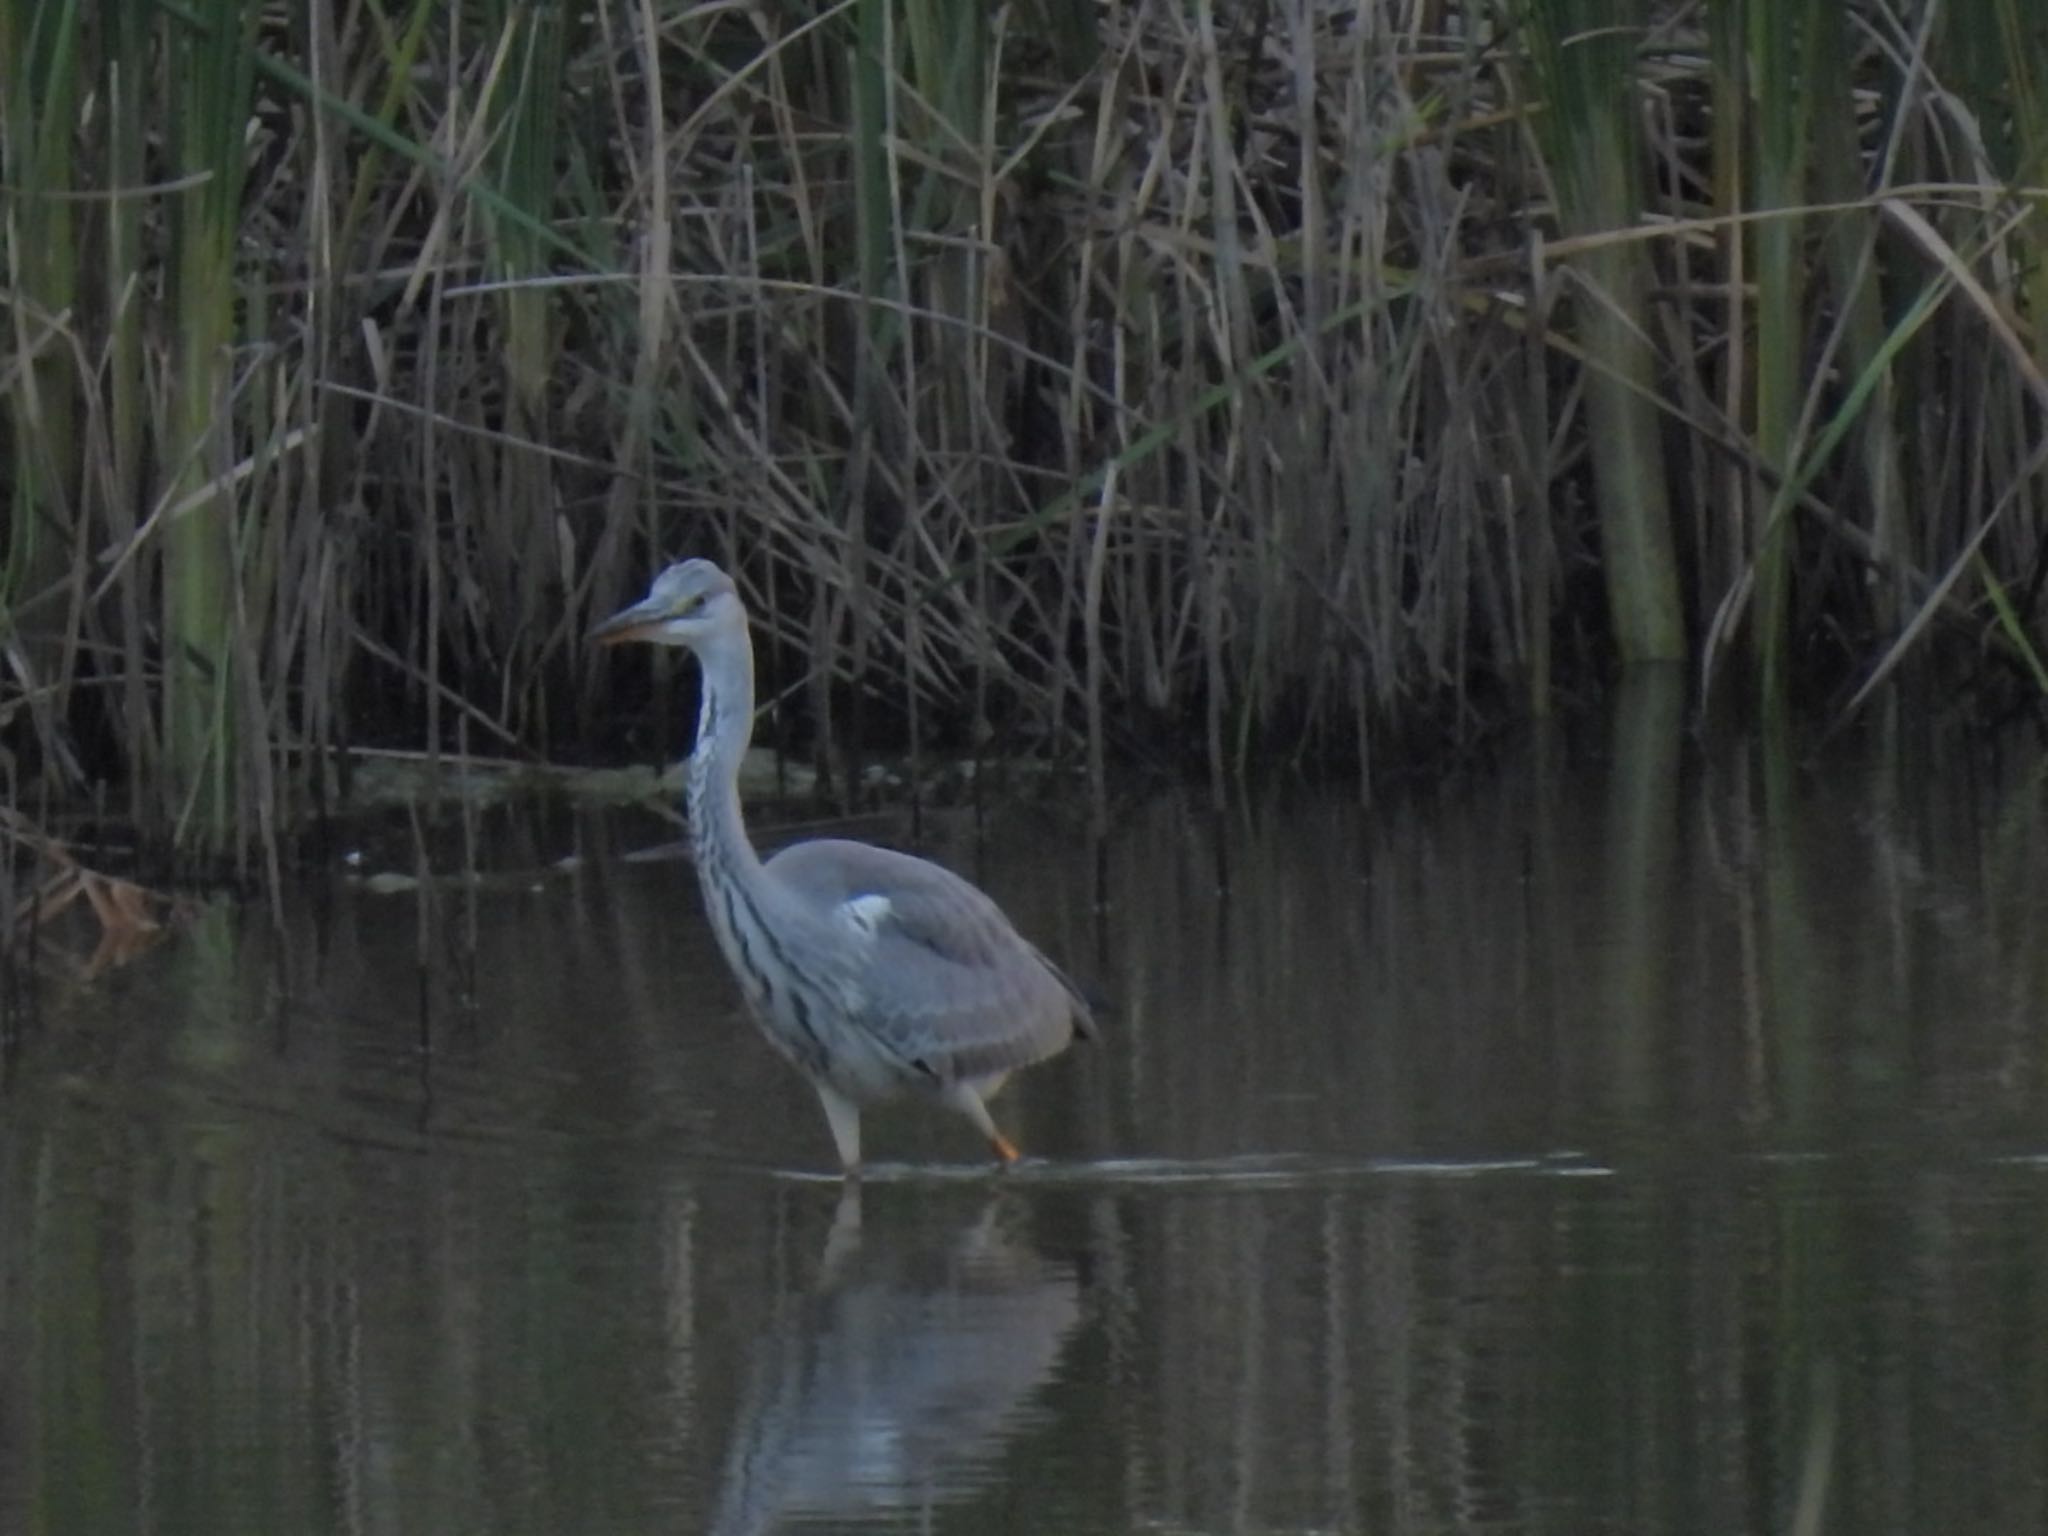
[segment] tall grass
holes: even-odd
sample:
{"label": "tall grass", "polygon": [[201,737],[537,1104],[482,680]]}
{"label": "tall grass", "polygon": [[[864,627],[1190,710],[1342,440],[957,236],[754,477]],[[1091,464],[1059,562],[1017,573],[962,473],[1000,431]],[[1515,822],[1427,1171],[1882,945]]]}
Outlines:
{"label": "tall grass", "polygon": [[73,551],[66,531],[73,525],[78,494],[78,359],[65,330],[78,296],[74,204],[63,195],[73,182],[75,145],[67,127],[77,114],[81,17],[76,4],[10,9],[0,21],[0,66],[8,86],[0,110],[6,138],[6,287],[10,296],[4,376],[9,417],[7,559],[0,581],[0,617],[7,648],[6,718],[24,715],[34,721],[36,738],[56,745],[54,772],[72,771],[76,760],[60,730],[70,660],[62,641],[70,622],[62,589]]}
{"label": "tall grass", "polygon": [[693,9],[323,0],[275,12],[214,0],[0,1],[8,274],[0,721],[25,773],[63,794],[118,780],[136,817],[194,850],[245,851],[334,790],[335,747],[374,745],[544,753],[673,747],[673,729],[639,727],[666,681],[590,659],[579,636],[665,557],[690,550],[729,559],[756,602],[779,735],[843,770],[846,747],[1087,757],[1102,805],[1112,762],[1202,763],[1214,786],[1263,761],[1383,766],[1598,683],[1614,664],[1697,653],[1710,681],[1744,667],[1761,698],[1839,704],[1910,652],[2031,689],[2046,539],[2040,493],[2042,21],[2019,0],[1773,6],[1613,0],[1408,7],[1153,1],[962,10],[918,0]]}
{"label": "tall grass", "polygon": [[1636,40],[1627,0],[1564,0],[1530,7],[1512,19],[1526,21],[1541,109],[1531,114],[1544,144],[1560,222],[1569,233],[1584,237],[1576,262],[1576,327],[1586,363],[1584,389],[1606,582],[1616,647],[1626,661],[1682,660],[1685,644],[1657,401],[1656,360],[1646,297],[1650,275],[1642,242],[1621,237],[1639,224],[1646,181],[1639,100],[1617,84],[1630,82]]}
{"label": "tall grass", "polygon": [[238,727],[236,716],[246,706],[236,683],[256,665],[249,625],[251,599],[261,606],[261,501],[238,488],[237,457],[271,435],[251,389],[269,335],[239,336],[236,318],[239,278],[236,249],[242,237],[255,11],[233,0],[213,0],[194,9],[191,25],[171,25],[164,40],[167,94],[174,113],[167,136],[177,169],[190,182],[171,207],[171,303],[161,330],[168,347],[166,394],[153,429],[163,522],[163,730],[169,815],[203,847],[225,843],[249,797],[237,794],[243,751],[256,733]]}
{"label": "tall grass", "polygon": [[[1769,711],[1781,708],[1785,700],[1792,550],[1790,521],[1776,514],[1770,484],[1789,475],[1801,413],[1808,265],[1802,245],[1805,223],[1796,210],[1804,204],[1819,60],[1816,0],[1798,0],[1783,6],[1751,0],[1744,12],[1750,76],[1744,114],[1750,122],[1750,206],[1764,213],[1753,224],[1752,270],[1756,286],[1753,436],[1760,462],[1748,504],[1751,520],[1750,542],[1756,570],[1753,627],[1763,701]],[[1827,107],[1840,111],[1847,102],[1830,102]]]}

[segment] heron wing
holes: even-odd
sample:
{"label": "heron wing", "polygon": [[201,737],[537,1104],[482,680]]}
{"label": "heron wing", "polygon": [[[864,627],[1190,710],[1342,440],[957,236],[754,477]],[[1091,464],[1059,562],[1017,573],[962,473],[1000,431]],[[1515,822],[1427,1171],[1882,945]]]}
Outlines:
{"label": "heron wing", "polygon": [[927,860],[861,843],[828,839],[795,844],[768,861],[768,872],[820,928],[820,949],[830,950],[857,1020],[881,1044],[914,1070],[943,1083],[1002,1074],[1052,1055],[1089,1027],[1087,1008],[1063,975],[1021,936],[993,900],[965,879]]}

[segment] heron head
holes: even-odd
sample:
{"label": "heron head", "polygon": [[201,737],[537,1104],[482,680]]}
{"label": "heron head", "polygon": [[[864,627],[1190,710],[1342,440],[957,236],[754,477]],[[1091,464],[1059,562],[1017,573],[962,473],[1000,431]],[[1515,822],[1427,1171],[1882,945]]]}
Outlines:
{"label": "heron head", "polygon": [[732,579],[710,561],[692,559],[669,566],[656,576],[646,597],[606,619],[591,632],[591,638],[602,645],[636,641],[661,645],[696,647],[715,635],[746,624],[744,609]]}

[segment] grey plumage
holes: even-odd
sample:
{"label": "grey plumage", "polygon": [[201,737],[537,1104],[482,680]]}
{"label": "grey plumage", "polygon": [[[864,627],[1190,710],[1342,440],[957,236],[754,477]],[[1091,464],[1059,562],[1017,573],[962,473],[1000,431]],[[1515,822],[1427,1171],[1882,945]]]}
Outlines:
{"label": "grey plumage", "polygon": [[662,571],[645,599],[606,620],[593,634],[602,643],[636,640],[689,647],[698,657],[703,681],[697,744],[685,783],[692,839],[707,914],[752,1014],[773,1046],[811,1079],[847,1170],[858,1166],[860,1106],[901,1097],[926,1097],[970,1119],[1006,1162],[1017,1154],[990,1119],[985,1103],[1011,1072],[1059,1053],[1076,1034],[1093,1034],[1089,1009],[1065,976],[1016,931],[992,899],[966,880],[925,859],[852,841],[829,839],[795,844],[762,863],[745,834],[736,775],[752,729],[752,651],[744,608],[730,577],[709,562],[692,559]]}

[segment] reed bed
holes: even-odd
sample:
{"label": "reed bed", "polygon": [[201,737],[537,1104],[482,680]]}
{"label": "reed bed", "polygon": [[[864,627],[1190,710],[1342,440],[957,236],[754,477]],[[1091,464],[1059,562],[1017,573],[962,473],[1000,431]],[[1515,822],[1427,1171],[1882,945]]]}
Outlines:
{"label": "reed bed", "polygon": [[2042,618],[2048,16],[2026,0],[1664,4],[1659,0],[1029,0],[1004,8],[851,0],[821,7],[335,0],[255,7],[235,0],[0,0],[6,242],[0,724],[20,782],[64,800],[106,785],[157,846],[259,862],[338,787],[345,749],[369,745],[561,756],[675,746],[664,677],[595,662],[580,637],[667,557],[708,552],[735,566],[762,616],[764,675],[784,732],[829,766],[876,745],[1086,761],[1097,793],[1119,759],[1203,767],[1215,785],[1268,760],[1337,765],[1366,782],[1392,758],[1597,688],[1620,667],[1689,661],[1716,699],[1852,709],[1908,655],[1948,658],[2039,697]]}

